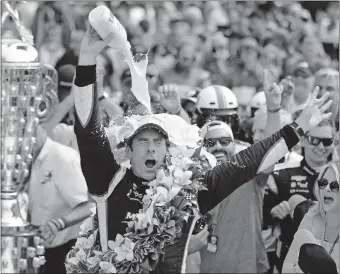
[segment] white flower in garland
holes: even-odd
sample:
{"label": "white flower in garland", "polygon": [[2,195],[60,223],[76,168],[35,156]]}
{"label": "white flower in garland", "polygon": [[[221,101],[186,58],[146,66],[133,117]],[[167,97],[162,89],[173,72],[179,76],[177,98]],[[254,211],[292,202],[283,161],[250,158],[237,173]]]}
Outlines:
{"label": "white flower in garland", "polygon": [[178,168],[177,167],[174,171],[175,180],[173,181],[178,185],[183,186],[191,184],[192,181],[190,179],[192,175],[192,172],[190,171],[183,171],[182,169]]}
{"label": "white flower in garland", "polygon": [[99,265],[101,269],[103,272],[104,273],[117,273],[117,271],[115,267],[112,263],[108,262],[105,262],[103,261],[99,263]]}
{"label": "white flower in garland", "polygon": [[81,249],[87,249],[91,248],[94,244],[96,240],[97,235],[97,231],[95,231],[95,232],[88,237],[89,238],[83,237],[78,238],[76,242],[75,247]]}
{"label": "white flower in garland", "polygon": [[90,218],[85,219],[81,225],[80,224],[80,228],[81,230],[79,234],[82,235],[86,234],[92,229],[94,224],[93,223],[93,218],[89,217]]}

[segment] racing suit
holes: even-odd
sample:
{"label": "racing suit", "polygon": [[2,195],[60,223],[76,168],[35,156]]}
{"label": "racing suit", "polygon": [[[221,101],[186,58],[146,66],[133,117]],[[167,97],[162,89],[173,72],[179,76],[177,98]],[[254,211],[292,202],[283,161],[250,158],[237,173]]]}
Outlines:
{"label": "racing suit", "polygon": [[268,189],[266,190],[264,200],[264,229],[273,228],[277,225],[280,227],[280,235],[276,254],[277,258],[275,260],[277,269],[281,272],[282,265],[296,231],[298,227],[293,222],[293,220],[290,215],[279,221],[274,219],[271,215],[272,208],[284,201],[288,201],[292,196],[297,194],[302,196],[309,200],[316,200],[316,199],[313,193],[314,184],[319,174],[307,164],[304,158],[300,161],[285,162],[276,165],[272,174],[272,178],[273,178],[277,187],[277,193],[274,193]]}
{"label": "racing suit", "polygon": [[[114,158],[105,129],[100,121],[96,85],[96,65],[90,66],[77,66],[75,79],[73,87],[75,94],[76,117],[74,129],[77,139],[81,160],[81,167],[90,193],[96,202],[99,221],[100,243],[102,247],[106,245],[108,240],[114,240],[117,234],[125,234],[127,226],[123,221],[128,217],[127,212],[137,213],[142,207],[142,199],[147,187],[141,183],[145,180],[136,176],[131,170],[117,164]],[[282,129],[264,140],[240,152],[227,161],[217,166],[205,174],[204,181],[208,189],[207,191],[200,191],[198,195],[198,202],[201,213],[205,214],[227,197],[236,189],[251,179],[257,174],[271,166],[286,154],[292,147],[298,143],[299,138],[292,126],[288,125]],[[181,272],[182,259],[186,242],[190,236],[185,226],[182,230],[182,237],[176,240],[174,244],[166,247],[164,257],[160,260],[155,269],[155,273],[177,273]]]}

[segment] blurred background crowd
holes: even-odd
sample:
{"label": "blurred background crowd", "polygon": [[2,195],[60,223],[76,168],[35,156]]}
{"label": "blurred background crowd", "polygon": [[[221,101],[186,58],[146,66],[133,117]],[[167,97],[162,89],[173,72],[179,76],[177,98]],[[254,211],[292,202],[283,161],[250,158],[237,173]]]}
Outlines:
{"label": "blurred background crowd", "polygon": [[[264,138],[264,131],[266,124],[266,112],[257,111],[266,105],[266,98],[263,89],[263,70],[267,69],[271,82],[281,83],[284,87],[282,97],[282,117],[288,124],[305,107],[315,86],[319,86],[322,94],[327,91],[331,93],[333,117],[312,131],[294,152],[298,156],[287,155],[269,178],[265,192],[263,210],[263,244],[269,259],[268,272],[282,271],[282,265],[299,224],[293,223],[292,203],[287,203],[294,194],[302,196],[305,202],[300,210],[305,213],[309,207],[307,201],[317,200],[312,188],[321,170],[327,163],[338,159],[339,131],[339,1],[321,1],[187,1],[170,2],[122,1],[107,2],[49,2],[19,2],[16,6],[21,21],[32,34],[41,63],[54,66],[58,73],[58,97],[61,104],[69,97],[78,59],[81,42],[87,28],[89,12],[98,5],[106,5],[124,26],[132,47],[133,55],[148,54],[147,78],[154,113],[166,112],[157,92],[163,85],[172,85],[179,94],[180,103],[191,123],[200,126],[215,120],[227,123],[231,130],[223,124],[219,125],[224,138],[207,138],[204,143],[216,157],[222,158],[234,153],[230,148],[231,143],[237,143],[236,152]],[[137,101],[131,92],[131,73],[121,54],[112,48],[106,48],[98,60],[97,77],[103,121],[107,125],[116,114],[128,115],[136,112]],[[73,103],[57,123],[73,126]],[[55,130],[50,137],[76,149],[74,138],[59,137]],[[10,19],[4,23],[2,37],[11,36],[16,28]],[[236,268],[232,268],[236,272],[243,272]],[[335,252],[339,252],[337,243]],[[289,161],[290,156],[295,160]]]}
{"label": "blurred background crowd", "polygon": [[[210,85],[220,85],[228,87],[235,93],[239,105],[249,106],[253,95],[262,90],[262,68],[269,68],[275,81],[293,75],[298,65],[306,61],[308,68],[294,80],[295,88],[307,92],[311,89],[313,74],[322,68],[332,68],[339,70],[339,31],[339,2],[321,1],[284,2],[272,1],[227,1],[223,2],[209,1],[148,2],[140,1],[82,2],[31,2],[19,3],[17,7],[22,23],[33,33],[35,45],[38,49],[41,63],[52,65],[61,73],[60,79],[70,77],[72,67],[64,65],[76,65],[81,41],[86,30],[88,13],[97,5],[107,5],[126,29],[133,53],[148,53],[149,63],[148,73],[150,90],[156,90],[160,84],[176,84],[186,109],[195,120],[195,99],[200,90]],[[126,89],[130,89],[128,66],[121,61],[122,56],[114,50],[107,48],[99,62],[104,72],[101,81],[101,88],[105,95],[110,97],[126,111],[126,102],[130,102],[131,98],[123,95]],[[293,94],[298,104],[303,103],[306,95]]]}

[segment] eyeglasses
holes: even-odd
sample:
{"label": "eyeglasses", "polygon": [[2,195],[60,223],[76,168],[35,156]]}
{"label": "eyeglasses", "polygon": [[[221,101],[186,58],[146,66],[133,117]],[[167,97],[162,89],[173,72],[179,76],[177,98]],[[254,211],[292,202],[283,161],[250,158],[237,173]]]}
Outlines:
{"label": "eyeglasses", "polygon": [[317,146],[322,142],[324,147],[327,147],[332,145],[334,140],[333,138],[322,138],[311,136],[307,136],[307,140],[309,144],[313,146]]}
{"label": "eyeglasses", "polygon": [[305,79],[309,78],[309,75],[305,72],[301,71],[297,71],[292,75],[297,78],[299,77]]}
{"label": "eyeglasses", "polygon": [[319,188],[323,190],[324,189],[326,188],[328,184],[330,185],[330,190],[333,192],[339,192],[339,183],[337,181],[333,181],[329,183],[330,182],[327,179],[323,178],[317,181],[318,185]]}
{"label": "eyeglasses", "polygon": [[204,140],[204,145],[207,147],[213,147],[217,144],[217,140],[222,146],[228,146],[232,141],[233,140],[229,137],[221,137],[219,138],[208,138]]}

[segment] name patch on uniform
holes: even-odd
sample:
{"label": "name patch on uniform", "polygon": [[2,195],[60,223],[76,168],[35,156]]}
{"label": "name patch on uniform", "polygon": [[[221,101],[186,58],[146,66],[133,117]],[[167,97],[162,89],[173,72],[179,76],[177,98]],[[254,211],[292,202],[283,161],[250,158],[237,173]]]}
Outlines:
{"label": "name patch on uniform", "polygon": [[291,195],[293,193],[307,193],[309,192],[308,185],[307,176],[303,176],[297,175],[298,176],[292,176],[291,178],[290,191]]}

